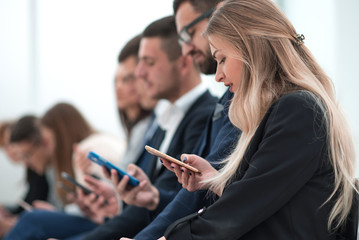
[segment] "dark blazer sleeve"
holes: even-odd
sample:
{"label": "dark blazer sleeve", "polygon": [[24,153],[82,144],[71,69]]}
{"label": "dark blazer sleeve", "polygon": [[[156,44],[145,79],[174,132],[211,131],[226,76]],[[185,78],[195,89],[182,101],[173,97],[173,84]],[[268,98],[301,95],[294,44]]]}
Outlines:
{"label": "dark blazer sleeve", "polygon": [[208,240],[229,239],[238,239],[277,212],[307,183],[321,164],[321,158],[326,145],[326,130],[322,123],[323,114],[313,101],[301,94],[291,94],[282,98],[273,105],[258,128],[256,133],[251,142],[241,166],[246,166],[245,169],[239,169],[240,180],[232,182],[224,191],[222,197],[202,213],[195,216],[190,220],[180,221],[172,225],[165,235],[168,240],[179,239],[204,239]]}
{"label": "dark blazer sleeve", "polygon": [[154,219],[152,223],[135,236],[135,240],[150,240],[157,239],[163,236],[168,226],[180,218],[184,217],[202,208],[205,203],[206,196],[207,192],[205,191],[189,192],[185,189],[181,189],[175,197],[161,213]]}

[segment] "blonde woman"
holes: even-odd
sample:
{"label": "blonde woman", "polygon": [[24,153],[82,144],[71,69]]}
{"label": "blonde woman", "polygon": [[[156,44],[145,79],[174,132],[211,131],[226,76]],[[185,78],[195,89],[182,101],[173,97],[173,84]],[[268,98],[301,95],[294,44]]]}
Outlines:
{"label": "blonde woman", "polygon": [[304,43],[304,35],[299,35],[283,13],[269,0],[230,0],[224,2],[214,13],[204,34],[208,37],[212,54],[217,63],[216,81],[224,83],[234,94],[229,113],[231,122],[243,132],[231,156],[223,161],[223,166],[220,171],[215,170],[207,161],[195,155],[183,154],[182,160],[199,169],[202,174],[195,174],[163,160],[166,167],[173,170],[184,187],[191,191],[202,189],[209,189],[219,197],[215,203],[206,209],[173,224],[167,231],[163,239],[243,239],[247,240],[266,239],[284,240],[293,239],[356,239],[356,221],[352,215],[355,206],[354,161],[354,150],[350,133],[345,120],[335,98],[332,83],[314,59]]}

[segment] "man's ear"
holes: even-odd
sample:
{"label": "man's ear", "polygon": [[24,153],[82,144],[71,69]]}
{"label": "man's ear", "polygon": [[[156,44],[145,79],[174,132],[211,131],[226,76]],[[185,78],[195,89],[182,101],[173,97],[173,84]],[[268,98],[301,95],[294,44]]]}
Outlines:
{"label": "man's ear", "polygon": [[179,59],[179,64],[181,71],[182,75],[184,75],[188,74],[188,71],[189,73],[193,65],[193,60],[192,56],[188,55],[184,55],[186,56],[181,56]]}

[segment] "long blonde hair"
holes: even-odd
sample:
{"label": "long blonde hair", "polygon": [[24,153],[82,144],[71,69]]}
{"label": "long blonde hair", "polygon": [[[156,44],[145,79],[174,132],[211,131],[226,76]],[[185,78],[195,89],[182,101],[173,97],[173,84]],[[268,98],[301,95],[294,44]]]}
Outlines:
{"label": "long blonde hair", "polygon": [[335,203],[328,221],[328,229],[334,224],[336,229],[345,222],[353,202],[354,180],[354,149],[350,131],[337,103],[332,82],[317,63],[305,45],[298,45],[295,37],[297,33],[291,23],[275,4],[269,0],[227,0],[214,13],[204,34],[209,37],[216,36],[232,47],[235,55],[243,62],[243,72],[239,88],[236,92],[229,110],[230,121],[237,127],[242,130],[242,134],[233,153],[224,162],[224,167],[220,170],[220,174],[214,178],[209,180],[211,189],[216,192],[222,192],[225,187],[236,173],[246,150],[264,115],[273,102],[282,96],[290,92],[300,90],[309,91],[323,111],[328,131],[327,141],[330,160],[334,170],[335,178],[334,190],[328,200],[335,198]]}

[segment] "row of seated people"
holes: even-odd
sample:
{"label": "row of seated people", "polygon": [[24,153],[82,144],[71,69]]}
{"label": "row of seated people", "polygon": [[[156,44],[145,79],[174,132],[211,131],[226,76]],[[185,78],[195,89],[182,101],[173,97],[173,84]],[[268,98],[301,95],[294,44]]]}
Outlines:
{"label": "row of seated people", "polygon": [[[287,19],[271,0],[195,0],[174,0],[174,16],[164,17],[149,24],[140,35],[130,40],[121,51],[116,79],[116,88],[129,84],[136,84],[136,90],[153,101],[152,109],[146,105],[148,122],[140,135],[134,135],[133,129],[129,131],[128,150],[132,146],[138,150],[136,157],[122,157],[121,162],[130,175],[139,180],[139,186],[129,187],[129,177],[120,178],[116,171],[103,169],[96,179],[86,156],[89,149],[80,147],[82,139],[73,140],[76,166],[64,169],[77,177],[97,194],[85,194],[80,189],[67,197],[80,209],[83,217],[60,211],[34,211],[22,213],[3,239],[116,239],[128,237],[139,239],[357,239],[357,190],[354,174],[354,150],[345,121],[336,102],[330,81],[315,61],[303,43],[304,35],[298,35]],[[212,96],[201,81],[201,72],[205,74],[216,73],[215,80],[223,83],[229,88],[219,100]],[[164,159],[159,159],[145,151],[144,145],[149,145],[198,169],[198,173]],[[62,152],[57,139],[48,145],[51,153]],[[128,110],[122,120],[132,127],[131,117],[134,112]],[[15,140],[15,128],[11,128],[10,144],[21,144]],[[21,159],[28,159],[37,152],[27,152]],[[120,57],[132,47],[136,50],[126,57]],[[136,145],[130,145],[133,136],[139,137]],[[61,166],[52,159],[52,166],[55,170]],[[54,137],[54,132],[46,132],[42,134]],[[48,118],[42,117],[40,123],[44,124]],[[118,106],[121,97],[118,93]]]}

